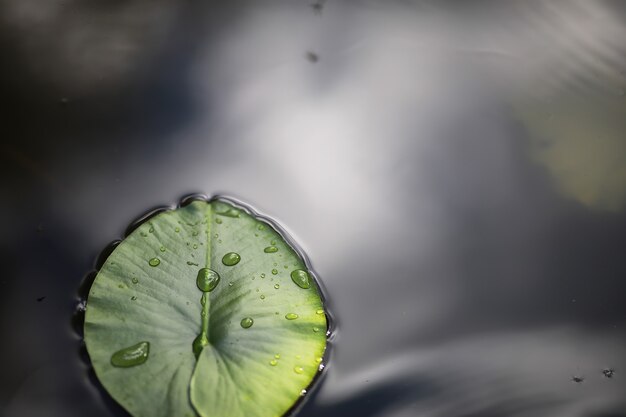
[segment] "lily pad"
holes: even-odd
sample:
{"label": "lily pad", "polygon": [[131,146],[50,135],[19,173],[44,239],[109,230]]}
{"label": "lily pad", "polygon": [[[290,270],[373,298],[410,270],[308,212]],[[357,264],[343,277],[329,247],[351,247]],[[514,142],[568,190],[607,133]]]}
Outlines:
{"label": "lily pad", "polygon": [[194,201],[183,207],[161,213],[140,225],[117,246],[103,264],[89,292],[84,325],[85,343],[97,377],[112,397],[134,416],[273,417],[284,415],[296,404],[320,372],[326,347],[327,318],[320,289],[305,261],[272,223],[244,207],[223,199]]}

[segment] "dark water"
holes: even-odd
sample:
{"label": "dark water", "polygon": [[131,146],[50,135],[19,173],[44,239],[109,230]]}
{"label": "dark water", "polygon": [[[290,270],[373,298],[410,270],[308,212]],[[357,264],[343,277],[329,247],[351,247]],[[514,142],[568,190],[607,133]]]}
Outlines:
{"label": "dark water", "polygon": [[[625,417],[626,405],[626,9],[618,1],[540,3],[424,1],[230,2],[218,6],[204,2],[146,1],[9,0],[0,3],[0,166],[2,271],[0,278],[0,415],[10,417],[120,416],[124,414],[91,384],[70,320],[79,284],[106,243],[121,236],[131,220],[152,206],[174,203],[188,192],[223,193],[240,198],[283,224],[306,251],[327,289],[339,326],[329,370],[317,396],[305,405],[298,416],[390,416],[461,417],[540,416]],[[611,379],[603,375],[603,368],[616,370]]]}

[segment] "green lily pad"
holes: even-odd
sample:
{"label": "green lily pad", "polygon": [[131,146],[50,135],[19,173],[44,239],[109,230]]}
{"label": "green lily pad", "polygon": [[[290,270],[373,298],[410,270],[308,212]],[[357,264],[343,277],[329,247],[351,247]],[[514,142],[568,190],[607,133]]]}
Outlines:
{"label": "green lily pad", "polygon": [[320,372],[326,347],[327,320],[320,289],[304,260],[272,225],[249,210],[221,198],[210,201],[194,201],[183,207],[161,213],[140,225],[117,246],[103,264],[89,292],[85,316],[84,339],[97,377],[112,397],[134,416],[275,417],[283,415],[296,404]]}

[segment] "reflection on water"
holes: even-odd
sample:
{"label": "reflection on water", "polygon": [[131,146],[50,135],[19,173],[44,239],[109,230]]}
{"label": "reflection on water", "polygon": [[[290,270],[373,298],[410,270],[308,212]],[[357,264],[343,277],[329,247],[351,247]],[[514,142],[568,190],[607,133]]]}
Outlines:
{"label": "reflection on water", "polygon": [[[626,320],[623,249],[626,245],[626,140],[626,10],[621,2],[541,2],[537,3],[356,1],[352,2],[249,2],[220,6],[176,2],[90,3],[54,0],[44,7],[31,0],[0,3],[1,61],[12,63],[0,69],[4,120],[0,127],[3,206],[0,245],[5,270],[0,277],[0,331],[7,337],[1,347],[0,414],[10,416],[124,415],[122,411],[96,390],[79,358],[79,344],[68,325],[77,288],[97,253],[137,214],[193,191],[236,194],[277,219],[301,242],[326,286],[340,325],[332,360],[322,387],[301,411],[301,415],[424,416],[625,416]],[[602,369],[616,369],[608,379]]]}

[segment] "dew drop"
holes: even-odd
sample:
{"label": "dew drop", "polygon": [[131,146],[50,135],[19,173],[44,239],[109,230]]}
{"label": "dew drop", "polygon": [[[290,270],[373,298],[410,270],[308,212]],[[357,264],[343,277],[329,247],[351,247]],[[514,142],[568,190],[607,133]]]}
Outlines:
{"label": "dew drop", "polygon": [[193,245],[193,249],[197,249],[198,247],[198,246],[195,242]]}
{"label": "dew drop", "polygon": [[215,220],[217,224],[221,224],[222,223],[222,219],[218,218],[215,219],[217,220]]}
{"label": "dew drop", "polygon": [[289,313],[285,315],[285,318],[288,320],[294,320],[298,318],[299,316],[295,313]]}
{"label": "dew drop", "polygon": [[131,280],[131,282],[134,284],[136,284],[140,281],[135,277],[134,276]]}
{"label": "dew drop", "polygon": [[318,331],[319,333],[319,328],[317,327],[313,327],[313,332],[317,333]]}
{"label": "dew drop", "polygon": [[229,284],[229,287],[231,287],[235,284],[232,282],[233,281],[229,282],[228,286]]}
{"label": "dew drop", "polygon": [[299,366],[295,366],[297,367],[294,367],[294,372],[298,374],[302,374],[304,371],[303,367]]}
{"label": "dew drop", "polygon": [[220,280],[219,274],[215,271],[211,269],[207,268],[202,268],[198,271],[196,283],[199,289],[204,292],[209,292],[213,291],[218,284]]}
{"label": "dew drop", "polygon": [[322,309],[318,309],[317,311],[316,309],[316,314],[319,315],[324,315],[324,310]]}
{"label": "dew drop", "polygon": [[265,248],[264,247],[264,252],[267,253],[274,253],[278,251],[278,248],[275,246],[269,246]]}
{"label": "dew drop", "polygon": [[322,362],[323,358],[321,357],[317,357],[315,360],[315,362],[319,364],[320,363]]}
{"label": "dew drop", "polygon": [[269,364],[272,366],[276,366],[278,363],[278,361],[274,359],[273,359],[269,361]]}
{"label": "dew drop", "polygon": [[279,289],[280,287],[280,286],[278,283],[274,285],[275,290],[276,289]]}
{"label": "dew drop", "polygon": [[137,300],[137,297],[136,296],[132,296],[130,299],[133,301]]}
{"label": "dew drop", "polygon": [[254,323],[254,320],[251,318],[250,317],[246,317],[241,320],[240,324],[242,328],[247,329],[251,327]]}
{"label": "dew drop", "polygon": [[111,357],[111,364],[116,367],[130,367],[142,364],[146,362],[149,356],[149,342],[144,341],[120,350],[114,353]]}
{"label": "dew drop", "polygon": [[196,230],[195,230],[192,232],[192,236],[196,236],[200,233]]}
{"label": "dew drop", "polygon": [[290,275],[292,279],[293,282],[301,288],[306,289],[310,288],[310,278],[309,273],[305,271],[300,269],[295,269],[297,270],[292,271]]}
{"label": "dew drop", "polygon": [[151,258],[148,262],[150,266],[155,267],[159,265],[160,263],[160,259],[155,257],[156,258]]}
{"label": "dew drop", "polygon": [[272,269],[271,273],[274,275],[277,275],[278,274],[278,270],[276,269]]}
{"label": "dew drop", "polygon": [[272,245],[276,245],[276,240],[273,240],[269,243]]}
{"label": "dew drop", "polygon": [[149,229],[149,233],[153,233],[154,231],[154,227],[150,227]]}
{"label": "dew drop", "polygon": [[201,333],[201,334],[197,336],[194,340],[192,344],[192,349],[196,358],[198,358],[204,347],[205,346],[209,344],[209,341],[206,335],[206,334]]}
{"label": "dew drop", "polygon": [[261,231],[265,229],[265,225],[261,224],[260,223],[257,227],[257,229]]}
{"label": "dew drop", "polygon": [[159,250],[162,252],[165,252],[166,250],[167,249],[163,246],[160,246]]}
{"label": "dew drop", "polygon": [[229,208],[223,211],[217,212],[215,213],[222,216],[237,218],[240,216],[240,213],[238,209],[233,208]]}
{"label": "dew drop", "polygon": [[260,298],[262,300],[266,299],[265,298],[265,295],[261,295]]}
{"label": "dew drop", "polygon": [[180,232],[180,228],[178,227],[176,227],[175,230],[176,233],[179,233]]}
{"label": "dew drop", "polygon": [[241,259],[240,255],[236,253],[232,252],[228,252],[230,253],[225,254],[222,259],[222,263],[227,266],[233,266],[237,264]]}
{"label": "dew drop", "polygon": [[260,274],[261,278],[265,278],[266,274],[265,276],[265,273],[262,273]]}
{"label": "dew drop", "polygon": [[276,353],[274,356],[275,359],[280,359],[280,354]]}

